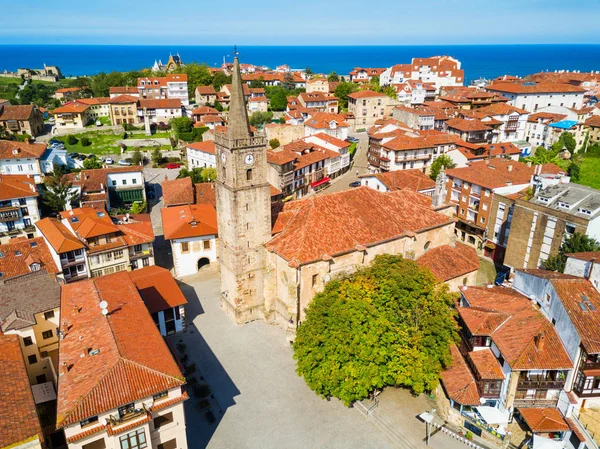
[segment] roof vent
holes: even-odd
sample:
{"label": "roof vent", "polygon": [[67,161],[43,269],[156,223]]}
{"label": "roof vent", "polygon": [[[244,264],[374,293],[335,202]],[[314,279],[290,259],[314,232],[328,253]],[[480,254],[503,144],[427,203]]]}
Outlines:
{"label": "roof vent", "polygon": [[88,348],[88,354],[89,356],[93,356],[98,354],[100,353],[100,349],[96,349]]}

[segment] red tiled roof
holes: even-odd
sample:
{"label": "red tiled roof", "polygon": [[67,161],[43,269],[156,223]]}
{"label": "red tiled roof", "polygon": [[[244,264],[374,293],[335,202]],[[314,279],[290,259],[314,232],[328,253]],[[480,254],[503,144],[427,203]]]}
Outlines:
{"label": "red tiled roof", "polygon": [[208,86],[197,86],[196,89],[195,93],[201,95],[216,95],[216,91],[212,85]]}
{"label": "red tiled roof", "polygon": [[470,352],[467,355],[479,379],[492,380],[504,380],[505,377],[501,367],[496,357],[490,349],[488,348]]}
{"label": "red tiled roof", "polygon": [[476,110],[477,113],[487,115],[508,115],[514,113],[521,115],[525,114],[529,114],[529,112],[506,103],[496,103],[480,108]]}
{"label": "red tiled roof", "polygon": [[110,87],[109,90],[109,94],[134,94],[137,96],[139,92],[136,86],[116,86],[114,87]]}
{"label": "red tiled roof", "polygon": [[128,246],[140,245],[144,243],[149,243],[153,242],[155,238],[151,221],[134,221],[123,224],[118,224],[117,228],[123,233],[123,237]]}
{"label": "red tiled roof", "polygon": [[381,93],[379,93],[369,90],[364,90],[356,92],[355,92],[348,95],[348,97],[355,99],[367,98],[380,97],[385,97],[385,95]]}
{"label": "red tiled roof", "polygon": [[478,161],[470,163],[467,167],[448,169],[445,174],[450,178],[460,179],[464,181],[490,189],[493,189],[509,185],[506,183],[509,182],[513,185],[529,184],[534,169],[526,164],[518,161],[505,160],[501,158],[497,158],[487,164],[487,161]]}
{"label": "red tiled roof", "polygon": [[0,108],[0,121],[16,120],[20,120],[25,121],[29,120],[32,115],[34,111],[34,105],[6,105],[2,108]]}
{"label": "red tiled roof", "polygon": [[415,136],[410,136],[404,133],[381,145],[389,150],[400,151],[431,148],[442,145],[449,145],[457,142],[457,136],[445,133],[423,133],[423,135]]}
{"label": "red tiled roof", "polygon": [[157,266],[150,266],[130,271],[129,275],[135,284],[148,310],[151,314],[171,308],[186,304],[187,302],[175,280],[169,271],[164,268]]}
{"label": "red tiled roof", "polygon": [[0,175],[0,201],[21,198],[37,197],[38,194],[35,183],[34,178],[26,175]]}
{"label": "red tiled roof", "polygon": [[[57,424],[59,428],[114,409],[124,404],[147,398],[157,393],[184,385],[184,380],[179,369],[141,298],[128,272],[120,272],[97,278],[64,285],[62,289],[61,306],[61,330],[66,334],[59,347],[59,365],[61,372],[58,379]],[[108,315],[102,315],[99,305],[101,300],[108,301]],[[132,332],[132,323],[135,323],[135,332]]]}
{"label": "red tiled roof", "polygon": [[139,98],[135,96],[127,95],[120,95],[110,99],[110,104],[122,104],[137,103],[139,100]]}
{"label": "red tiled roof", "polygon": [[3,280],[14,277],[26,274],[31,272],[30,265],[36,263],[40,265],[40,268],[45,270],[51,274],[56,274],[60,271],[52,257],[48,247],[42,237],[39,237],[28,240],[24,238],[12,239],[7,243],[0,246],[0,251],[3,255],[0,259],[0,272]]}
{"label": "red tiled roof", "polygon": [[518,408],[519,412],[525,422],[533,433],[545,433],[554,432],[569,431],[570,429],[561,412],[556,408]]}
{"label": "red tiled roof", "polygon": [[175,206],[161,209],[162,219],[164,234],[166,240],[203,236],[216,235],[218,234],[216,209],[210,204],[192,204],[194,205]]}
{"label": "red tiled roof", "polygon": [[80,186],[82,192],[86,193],[97,192],[107,189],[107,178],[108,174],[119,173],[142,172],[143,168],[139,166],[130,166],[126,167],[112,167],[100,169],[95,169],[83,170],[78,173],[73,173],[66,175],[68,181],[72,182],[74,186]]}
{"label": "red tiled roof", "polygon": [[430,269],[436,278],[444,282],[463,276],[478,270],[480,266],[479,259],[474,248],[457,242],[455,246],[445,245],[430,249],[417,260],[419,264]]}
{"label": "red tiled roof", "polygon": [[[593,354],[600,353],[600,294],[589,280],[581,278],[570,279],[561,278],[557,279],[552,279],[551,282],[579,336],[581,343],[588,354]],[[587,304],[594,306],[591,310]]]}
{"label": "red tiled roof", "polygon": [[23,445],[37,437],[41,441],[43,441],[42,431],[29,381],[18,335],[0,335],[0,375],[3,385],[0,391],[0,401],[2,405],[0,409],[0,435],[0,447],[5,448]]}
{"label": "red tiled roof", "polygon": [[502,287],[469,287],[461,291],[470,305],[456,307],[460,316],[472,335],[490,336],[504,358],[513,370],[547,369],[551,370],[572,368],[573,364],[565,350],[563,345],[553,326],[534,306],[529,299],[513,290]]}
{"label": "red tiled roof", "polygon": [[463,405],[480,405],[480,398],[476,382],[471,372],[463,358],[457,346],[453,343],[450,348],[452,357],[452,362],[451,366],[444,370],[441,374],[441,381],[446,392],[449,398]]}
{"label": "red tiled roof", "polygon": [[140,99],[138,108],[155,109],[180,109],[182,105],[180,99],[176,98],[168,98],[164,99]]}
{"label": "red tiled roof", "polygon": [[312,138],[316,138],[326,142],[340,149],[351,146],[349,142],[348,142],[327,134],[323,132],[319,132],[310,136],[305,137],[304,140],[312,141],[311,137]]}
{"label": "red tiled roof", "polygon": [[53,218],[45,218],[35,223],[35,225],[39,231],[48,241],[55,251],[59,254],[78,249],[82,249],[86,246],[72,234],[61,221]]}
{"label": "red tiled roof", "polygon": [[521,94],[544,93],[561,93],[565,92],[572,93],[584,93],[585,89],[568,84],[548,83],[527,84],[511,83],[494,83],[486,88],[489,90],[508,93]]}
{"label": "red tiled roof", "polygon": [[89,105],[85,103],[76,100],[74,101],[68,102],[61,106],[51,111],[52,114],[75,113],[82,113],[86,111],[89,107]]}
{"label": "red tiled roof", "polygon": [[46,150],[46,144],[29,143],[13,141],[0,140],[0,159],[7,159],[40,158]]}
{"label": "red tiled roof", "polygon": [[600,127],[600,116],[596,115],[594,115],[586,120],[584,123],[586,126],[599,127]]}
{"label": "red tiled roof", "polygon": [[456,129],[460,131],[466,132],[475,131],[484,131],[492,129],[478,119],[471,119],[453,118],[446,121],[448,128]]}
{"label": "red tiled roof", "polygon": [[200,183],[194,184],[195,198],[195,204],[212,204],[216,209],[216,191],[214,181],[209,183]]}
{"label": "red tiled roof", "polygon": [[186,144],[186,148],[189,148],[206,153],[214,155],[215,153],[215,145],[214,141],[211,140],[207,141],[197,142]]}
{"label": "red tiled roof", "polygon": [[163,199],[165,207],[168,207],[194,203],[194,188],[190,177],[183,178],[172,180],[167,180],[163,181],[162,186]]}
{"label": "red tiled roof", "polygon": [[67,220],[72,229],[82,238],[87,239],[117,232],[119,230],[105,211],[98,211],[92,208],[77,208],[68,211],[64,211],[60,213],[62,219]]}
{"label": "red tiled roof", "polygon": [[61,88],[56,90],[55,93],[64,93],[77,92],[81,90],[81,88],[77,87],[69,87],[67,88]]}
{"label": "red tiled roof", "polygon": [[582,252],[565,254],[569,257],[571,257],[579,260],[600,262],[600,251],[592,251],[588,252]]}
{"label": "red tiled roof", "polygon": [[202,106],[194,109],[193,108],[192,115],[218,115],[219,111],[216,109],[212,107],[208,106]]}
{"label": "red tiled roof", "polygon": [[275,218],[273,230],[282,230],[267,243],[267,249],[279,255],[291,263],[306,263],[321,259],[325,254],[333,256],[356,249],[357,245],[369,247],[384,241],[400,238],[408,233],[417,233],[426,229],[443,226],[452,222],[450,218],[436,212],[427,206],[416,202],[410,191],[402,191],[386,193],[378,192],[367,187],[360,187],[355,189],[332,194],[318,196],[285,203]]}

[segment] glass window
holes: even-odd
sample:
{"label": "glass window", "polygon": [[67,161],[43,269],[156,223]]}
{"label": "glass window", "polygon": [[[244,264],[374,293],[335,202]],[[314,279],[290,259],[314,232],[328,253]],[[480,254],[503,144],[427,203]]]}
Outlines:
{"label": "glass window", "polygon": [[44,316],[45,320],[50,320],[48,319],[54,318],[55,314],[53,310],[52,310],[44,313]]}
{"label": "glass window", "polygon": [[189,246],[188,242],[182,242],[181,245],[181,250],[184,254],[185,253],[189,251]]}
{"label": "glass window", "polygon": [[24,339],[23,337],[23,342],[24,346],[29,346],[33,344],[32,338],[30,337],[25,337]]}
{"label": "glass window", "polygon": [[42,334],[43,339],[48,339],[53,337],[53,331],[51,330],[46,330],[48,331],[44,331]]}

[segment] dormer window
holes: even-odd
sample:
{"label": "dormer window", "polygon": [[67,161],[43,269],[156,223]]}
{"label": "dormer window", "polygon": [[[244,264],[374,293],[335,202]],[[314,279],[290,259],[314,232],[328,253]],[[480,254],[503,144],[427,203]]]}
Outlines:
{"label": "dormer window", "polygon": [[30,271],[32,272],[39,271],[41,269],[41,265],[38,263],[34,263],[30,265]]}
{"label": "dormer window", "polygon": [[590,216],[592,215],[592,212],[589,210],[581,208],[579,208],[578,211],[580,213]]}
{"label": "dormer window", "polygon": [[558,207],[566,209],[569,209],[570,207],[568,203],[564,202],[558,202]]}

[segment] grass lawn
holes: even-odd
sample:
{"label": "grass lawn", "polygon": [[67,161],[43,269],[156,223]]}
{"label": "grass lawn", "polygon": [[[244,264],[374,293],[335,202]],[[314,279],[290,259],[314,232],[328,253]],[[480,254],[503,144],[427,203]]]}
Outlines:
{"label": "grass lawn", "polygon": [[22,84],[23,80],[21,78],[3,77],[4,76],[0,77],[0,85],[4,85],[15,84],[19,85]]}
{"label": "grass lawn", "polygon": [[576,182],[579,184],[585,185],[596,189],[600,189],[600,158],[594,157],[584,157],[581,162],[580,167],[580,179]]}
{"label": "grass lawn", "polygon": [[128,139],[136,139],[157,138],[169,138],[171,134],[169,134],[171,133],[167,131],[165,132],[156,132],[154,133],[150,136],[146,136],[145,132],[128,132]]}
{"label": "grass lawn", "polygon": [[110,118],[108,117],[98,117],[97,119],[93,121],[88,125],[87,124],[86,128],[97,128],[96,125],[96,121],[98,120],[105,126],[110,126],[111,124]]}
{"label": "grass lawn", "polygon": [[493,262],[483,257],[479,257],[480,264],[480,268],[477,273],[477,277],[476,284],[479,285],[486,285],[490,281],[494,281],[496,277],[497,272],[495,266]]}
{"label": "grass lawn", "polygon": [[[109,154],[117,154],[121,152],[119,146],[116,142],[122,138],[122,134],[114,134],[110,132],[89,131],[72,135],[78,139],[78,142],[74,145],[69,145],[67,142],[67,136],[56,137],[57,140],[63,141],[68,152],[74,152],[88,154],[104,155]],[[88,146],[83,146],[81,143],[81,137],[88,137],[92,143]]]}

